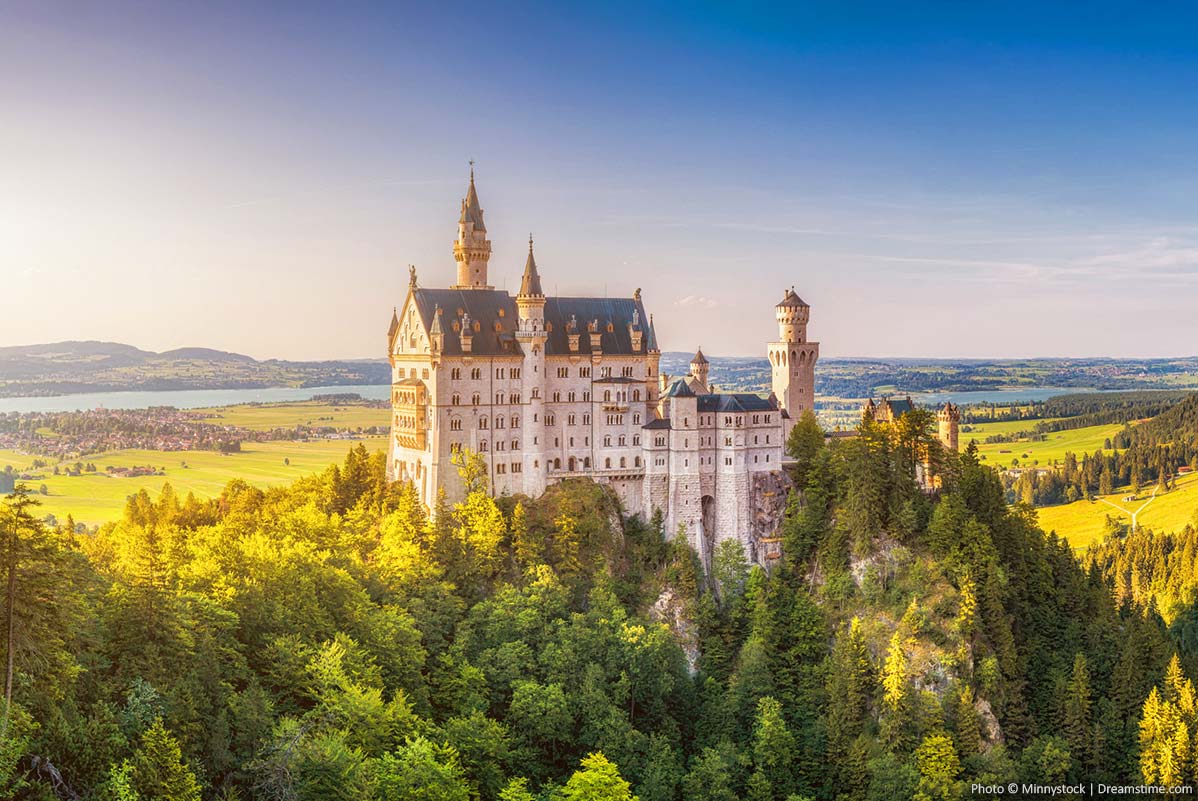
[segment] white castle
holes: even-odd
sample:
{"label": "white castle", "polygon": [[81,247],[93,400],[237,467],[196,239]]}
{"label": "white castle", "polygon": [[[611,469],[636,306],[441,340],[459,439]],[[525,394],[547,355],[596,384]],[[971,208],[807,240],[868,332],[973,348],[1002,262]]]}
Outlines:
{"label": "white castle", "polygon": [[659,371],[660,351],[652,317],[646,315],[639,288],[630,298],[550,297],[544,294],[531,240],[519,292],[515,297],[488,284],[488,263],[491,251],[472,171],[453,250],[457,266],[457,283],[445,290],[419,287],[412,267],[407,297],[391,321],[388,337],[393,411],[388,456],[389,477],[414,483],[424,504],[432,510],[440,487],[451,503],[462,498],[463,486],[452,457],[467,448],[486,457],[491,493],[539,496],[553,482],[582,476],[612,487],[627,511],[649,519],[660,509],[669,537],[681,528],[708,566],[715,546],[724,539],[738,539],[750,559],[760,563],[777,556],[775,532],[788,480],[782,469],[785,439],[801,412],[814,407],[814,369],[820,346],[806,339],[809,307],[790,289],[776,308],[780,339],[768,345],[773,391],[768,399],[749,393],[718,393],[709,383],[709,364],[700,349],[691,360],[689,375],[673,380]]}

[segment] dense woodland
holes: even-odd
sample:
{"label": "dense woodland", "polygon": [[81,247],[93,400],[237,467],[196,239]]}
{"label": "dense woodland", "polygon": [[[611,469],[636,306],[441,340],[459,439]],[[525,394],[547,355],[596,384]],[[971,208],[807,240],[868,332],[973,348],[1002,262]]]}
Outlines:
{"label": "dense woodland", "polygon": [[1171,486],[1181,468],[1187,467],[1198,470],[1198,393],[1193,393],[1156,416],[1134,426],[1127,426],[1108,441],[1107,447],[1115,450],[1079,455],[1067,452],[1059,469],[1044,473],[1025,471],[1011,482],[1012,497],[1026,503],[1040,505],[1067,502],[1109,494],[1125,487],[1136,493],[1151,485]]}
{"label": "dense woodland", "polygon": [[[785,557],[768,572],[748,566],[738,545],[720,547],[706,576],[692,550],[657,520],[628,519],[603,488],[585,481],[564,482],[539,499],[490,497],[479,458],[466,454],[459,465],[470,493],[427,519],[409,486],[385,482],[383,458],[359,448],[322,475],[266,492],[233,481],[216,500],[134,495],[122,518],[91,534],[41,525],[29,495],[19,491],[1,506],[7,682],[0,743],[0,797],[190,801],[195,799],[505,801],[795,801],[799,799],[957,799],[971,782],[1098,780],[1174,783],[1194,779],[1197,714],[1190,674],[1198,658],[1198,616],[1183,605],[1194,589],[1194,533],[1170,541],[1113,542],[1083,566],[1065,543],[1039,530],[1029,509],[1007,505],[999,476],[972,456],[940,452],[932,415],[915,411],[895,431],[866,422],[857,437],[827,442],[812,416],[799,423],[789,445],[798,462],[783,528]],[[927,455],[944,482],[935,497],[918,491],[914,472]]]}

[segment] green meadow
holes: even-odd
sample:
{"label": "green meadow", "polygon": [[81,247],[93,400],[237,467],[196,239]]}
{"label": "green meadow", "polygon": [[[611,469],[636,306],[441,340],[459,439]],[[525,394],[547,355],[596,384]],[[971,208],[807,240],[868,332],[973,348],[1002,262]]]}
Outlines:
{"label": "green meadow", "polygon": [[[240,479],[259,487],[287,484],[305,476],[320,472],[332,463],[341,461],[349,449],[361,442],[370,450],[382,450],[386,437],[373,437],[360,440],[323,440],[307,442],[280,441],[243,444],[241,452],[226,455],[213,451],[184,451],[124,450],[90,456],[82,460],[97,465],[97,472],[74,476],[54,476],[51,468],[37,471],[42,477],[28,482],[35,490],[45,484],[49,495],[39,497],[42,514],[52,514],[61,520],[70,514],[78,523],[99,524],[119,516],[128,496],[142,489],[156,495],[167,481],[183,497],[189,492],[205,498],[216,497],[230,480]],[[108,466],[127,467],[148,465],[162,469],[165,475],[123,478],[109,475],[104,471]],[[26,468],[36,458],[9,451],[0,451],[0,466],[10,464],[17,468]]]}
{"label": "green meadow", "polygon": [[204,420],[217,424],[234,425],[253,430],[266,431],[278,428],[292,428],[298,425],[318,427],[332,427],[342,430],[354,430],[376,426],[386,427],[389,423],[389,409],[357,405],[338,405],[310,402],[248,404],[194,410],[207,415]]}
{"label": "green meadow", "polygon": [[[1074,503],[1038,508],[1040,525],[1047,531],[1054,531],[1069,542],[1075,549],[1081,549],[1100,539],[1104,534],[1108,515],[1130,523],[1130,515],[1121,513],[1107,504],[1097,500],[1091,501],[1081,500]],[[1198,516],[1198,474],[1191,474],[1178,479],[1177,488],[1166,493],[1162,492],[1138,515],[1137,524],[1162,534],[1182,529],[1188,523],[1194,522]],[[1136,501],[1126,502],[1122,499],[1131,495],[1130,490],[1125,488],[1120,492],[1104,497],[1108,501],[1131,511],[1139,509],[1151,495],[1154,486],[1141,491]]]}
{"label": "green meadow", "polygon": [[962,449],[972,440],[976,440],[984,464],[1001,468],[1011,466],[1013,461],[1017,459],[1020,465],[1038,465],[1047,466],[1063,460],[1066,452],[1072,452],[1080,458],[1083,453],[1093,453],[1104,448],[1105,441],[1116,434],[1123,428],[1122,424],[1099,425],[1048,433],[1043,441],[1022,441],[984,444],[985,437],[1000,434],[1010,434],[1025,430],[1030,431],[1037,421],[1024,420],[973,425],[971,431],[959,434]]}

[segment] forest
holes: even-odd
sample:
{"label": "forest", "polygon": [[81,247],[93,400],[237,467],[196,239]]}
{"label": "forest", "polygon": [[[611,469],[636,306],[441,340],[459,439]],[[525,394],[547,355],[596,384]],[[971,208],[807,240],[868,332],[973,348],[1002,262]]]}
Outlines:
{"label": "forest", "polygon": [[1108,447],[1114,450],[1083,454],[1066,453],[1060,469],[1045,473],[1026,471],[1011,482],[1014,496],[1025,503],[1041,505],[1074,501],[1099,495],[1108,495],[1124,486],[1137,494],[1143,487],[1157,484],[1170,487],[1183,467],[1198,470],[1198,393],[1191,393],[1179,402],[1173,403],[1158,415],[1135,426],[1126,426],[1108,442]]}
{"label": "forest", "polygon": [[[20,486],[0,506],[4,584],[5,697],[0,732],[0,796],[11,798],[192,801],[200,799],[502,801],[813,801],[965,798],[971,783],[1098,781],[1174,785],[1195,780],[1198,707],[1190,677],[1198,665],[1193,530],[1170,540],[1111,541],[1085,560],[1038,527],[1028,506],[1007,504],[999,475],[972,454],[940,451],[932,414],[916,410],[894,428],[864,422],[855,437],[827,440],[810,413],[796,426],[788,446],[795,463],[782,533],[784,557],[767,571],[747,563],[739,544],[722,544],[707,575],[690,545],[656,519],[630,518],[601,486],[582,480],[563,482],[538,499],[490,496],[480,456],[464,453],[458,465],[468,491],[463,501],[424,513],[411,486],[386,482],[383,458],[360,447],[320,475],[267,491],[233,480],[218,498],[132,495],[121,518],[92,533],[41,523],[34,497]],[[938,493],[920,492],[915,471],[927,460],[941,479]]]}

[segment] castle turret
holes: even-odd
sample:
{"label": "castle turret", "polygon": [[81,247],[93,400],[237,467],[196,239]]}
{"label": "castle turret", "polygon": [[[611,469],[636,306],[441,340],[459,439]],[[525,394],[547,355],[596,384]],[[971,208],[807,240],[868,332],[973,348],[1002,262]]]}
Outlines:
{"label": "castle turret", "polygon": [[937,415],[938,427],[938,438],[945,449],[954,452],[959,451],[959,434],[960,412],[959,407],[947,401],[938,411]]}
{"label": "castle turret", "polygon": [[784,435],[788,436],[791,428],[805,411],[814,409],[815,402],[814,383],[814,371],[819,352],[819,343],[807,341],[807,325],[809,320],[810,308],[792,289],[785,290],[783,299],[776,307],[776,317],[779,328],[779,341],[768,344],[768,351],[772,372],[772,389],[788,418],[784,427]]}
{"label": "castle turret", "polygon": [[710,392],[709,385],[709,371],[710,367],[709,362],[703,353],[700,347],[692,358],[690,364],[691,375],[699,382],[705,392]]}
{"label": "castle turret", "polygon": [[472,164],[467,195],[462,202],[459,223],[459,235],[454,245],[454,257],[457,264],[457,284],[451,288],[458,289],[493,289],[488,283],[488,263],[491,250],[491,243],[486,237],[486,230],[483,218],[483,212],[476,191]]}
{"label": "castle turret", "polygon": [[545,348],[548,336],[544,318],[545,299],[533,250],[533,240],[530,233],[528,254],[519,292],[516,298],[518,317],[516,336],[524,356],[521,382],[530,390],[523,394],[526,400],[522,407],[522,426],[524,431],[523,468],[525,492],[535,496],[545,491],[547,466],[542,467],[542,460],[546,459],[545,430],[545,399],[542,394],[542,382],[545,375]]}

